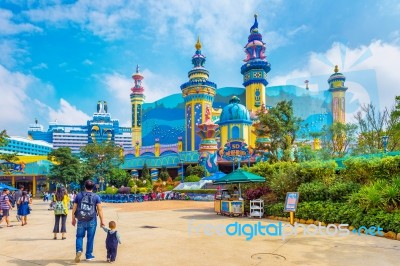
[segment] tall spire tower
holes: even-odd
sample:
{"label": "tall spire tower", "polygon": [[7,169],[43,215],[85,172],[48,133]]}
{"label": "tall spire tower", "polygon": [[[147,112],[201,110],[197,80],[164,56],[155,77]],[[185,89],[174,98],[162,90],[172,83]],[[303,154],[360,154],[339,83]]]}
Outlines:
{"label": "tall spire tower", "polygon": [[338,66],[336,64],[334,71],[335,73],[331,75],[329,79],[328,80],[329,85],[329,89],[328,91],[332,93],[332,107],[333,123],[339,122],[341,123],[345,123],[345,92],[346,92],[348,88],[347,87],[346,88],[344,83],[346,79],[344,75],[343,74],[339,72]]}
{"label": "tall spire tower", "polygon": [[144,100],[144,89],[141,84],[143,77],[139,72],[139,68],[138,64],[136,68],[136,72],[132,75],[135,85],[131,89],[131,95],[130,93],[132,112],[132,146],[142,145],[142,107]]}
{"label": "tall spire tower", "polygon": [[[249,111],[253,113],[261,109],[263,104],[266,105],[266,98],[265,94],[268,83],[267,78],[267,74],[270,70],[270,63],[266,60],[265,50],[266,48],[261,35],[258,30],[258,26],[257,15],[253,15],[255,19],[254,23],[250,29],[250,34],[248,38],[248,42],[244,48],[245,49],[246,57],[244,60],[245,64],[241,68],[241,73],[244,79],[243,85],[245,86],[246,94],[246,106]],[[255,146],[256,135],[249,131],[250,141],[250,145]]]}
{"label": "tall spire tower", "polygon": [[206,58],[201,52],[202,45],[199,38],[198,39],[195,45],[196,51],[192,58],[193,69],[188,72],[189,81],[181,85],[182,94],[185,104],[185,135],[184,150],[189,151],[198,150],[201,140],[200,136],[196,135],[197,126],[204,123],[206,120],[206,110],[212,110],[212,105],[217,87],[215,83],[208,81],[209,76],[209,72],[205,69],[204,65]]}

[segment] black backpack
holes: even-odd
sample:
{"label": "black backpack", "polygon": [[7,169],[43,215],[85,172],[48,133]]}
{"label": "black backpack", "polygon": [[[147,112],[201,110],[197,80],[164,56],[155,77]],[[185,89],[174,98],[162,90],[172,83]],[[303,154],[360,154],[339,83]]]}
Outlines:
{"label": "black backpack", "polygon": [[91,221],[96,215],[95,203],[93,198],[96,194],[85,192],[86,193],[81,192],[82,196],[81,200],[78,204],[75,216],[79,221]]}

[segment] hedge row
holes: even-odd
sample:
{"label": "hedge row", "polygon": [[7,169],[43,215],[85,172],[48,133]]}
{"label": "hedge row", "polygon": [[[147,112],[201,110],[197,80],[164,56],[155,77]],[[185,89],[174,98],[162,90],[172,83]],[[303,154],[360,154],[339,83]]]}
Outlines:
{"label": "hedge row", "polygon": [[[296,218],[308,220],[308,219],[312,219],[327,223],[333,223],[348,224],[358,228],[362,226],[370,227],[373,226],[380,226],[385,231],[392,231],[400,233],[400,211],[395,211],[390,213],[377,209],[371,209],[366,212],[356,205],[352,204],[327,201],[315,201],[313,202],[302,202],[298,204],[298,208],[295,214]],[[265,207],[265,214],[268,216],[275,216],[288,217],[289,213],[283,212],[284,207],[284,203],[277,203]]]}

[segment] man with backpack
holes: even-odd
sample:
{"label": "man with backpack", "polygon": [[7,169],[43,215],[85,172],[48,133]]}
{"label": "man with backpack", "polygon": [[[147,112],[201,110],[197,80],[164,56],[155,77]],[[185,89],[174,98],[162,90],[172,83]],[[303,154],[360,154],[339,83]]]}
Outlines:
{"label": "man with backpack", "polygon": [[82,254],[83,248],[83,239],[87,233],[86,258],[87,261],[91,261],[95,258],[92,253],[93,253],[94,238],[96,230],[97,224],[97,214],[100,219],[100,227],[105,226],[103,218],[103,214],[102,210],[100,197],[96,194],[92,192],[94,187],[94,182],[88,179],[85,183],[85,192],[78,193],[75,198],[72,213],[72,224],[74,227],[77,223],[76,246],[76,253],[75,262],[78,263],[80,262],[80,258]]}

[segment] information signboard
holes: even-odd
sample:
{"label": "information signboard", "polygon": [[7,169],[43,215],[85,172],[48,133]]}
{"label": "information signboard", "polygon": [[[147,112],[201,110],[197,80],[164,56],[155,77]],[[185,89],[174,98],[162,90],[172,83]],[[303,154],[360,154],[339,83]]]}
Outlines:
{"label": "information signboard", "polygon": [[294,212],[296,211],[299,198],[299,192],[287,192],[286,197],[284,208],[284,212]]}

